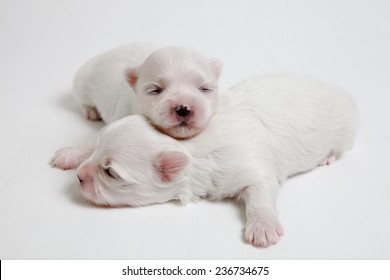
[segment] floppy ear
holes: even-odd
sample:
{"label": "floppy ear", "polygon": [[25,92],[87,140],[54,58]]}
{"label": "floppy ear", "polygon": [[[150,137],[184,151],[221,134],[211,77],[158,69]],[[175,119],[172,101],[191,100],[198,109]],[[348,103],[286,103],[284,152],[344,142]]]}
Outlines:
{"label": "floppy ear", "polygon": [[177,178],[189,163],[189,159],[188,156],[181,152],[174,151],[165,152],[160,154],[155,161],[153,165],[161,181],[165,183],[171,182]]}
{"label": "floppy ear", "polygon": [[211,58],[211,60],[210,60],[214,71],[214,75],[215,74],[218,79],[222,71],[222,63],[219,59],[215,58]]}
{"label": "floppy ear", "polygon": [[134,89],[137,82],[138,78],[139,67],[132,67],[127,69],[126,68],[125,73],[126,79],[129,85]]}

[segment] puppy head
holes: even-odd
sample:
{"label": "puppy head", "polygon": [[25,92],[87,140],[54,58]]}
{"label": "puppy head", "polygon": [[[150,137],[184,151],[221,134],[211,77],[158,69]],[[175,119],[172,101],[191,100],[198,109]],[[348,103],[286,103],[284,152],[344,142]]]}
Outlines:
{"label": "puppy head", "polygon": [[105,128],[98,137],[95,151],[87,160],[80,165],[77,175],[80,183],[82,195],[93,204],[111,206],[138,206],[165,202],[174,199],[181,199],[182,180],[189,164],[189,157],[182,149],[180,143],[173,139],[158,132],[147,123],[143,117],[134,115],[115,122]]}
{"label": "puppy head", "polygon": [[144,115],[159,129],[164,133],[178,139],[190,138],[201,132],[207,125],[209,121],[215,113],[217,108],[218,92],[218,80],[222,67],[221,62],[216,59],[208,59],[201,54],[195,51],[176,47],[166,47],[158,50],[151,54],[141,66],[126,70],[127,82],[133,87],[136,94],[136,100],[140,113]]}

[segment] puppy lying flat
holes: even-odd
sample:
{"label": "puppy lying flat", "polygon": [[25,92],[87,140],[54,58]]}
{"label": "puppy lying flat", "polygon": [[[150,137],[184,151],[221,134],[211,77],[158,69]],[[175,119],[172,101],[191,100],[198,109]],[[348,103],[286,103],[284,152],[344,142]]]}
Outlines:
{"label": "puppy lying flat", "polygon": [[178,141],[157,131],[141,116],[130,116],[113,123],[102,130],[93,144],[79,147],[65,148],[57,151],[52,161],[52,166],[63,169],[74,169],[78,167],[78,176],[82,195],[91,202],[98,205],[118,206],[123,205],[138,206],[169,201],[177,199],[186,202],[205,197],[212,199],[222,199],[228,197],[238,197],[245,201],[247,221],[245,231],[245,238],[255,246],[266,246],[276,243],[284,231],[279,222],[276,207],[276,196],[281,182],[291,175],[310,170],[321,164],[326,164],[352,147],[358,127],[358,112],[351,98],[344,92],[336,87],[295,76],[277,74],[257,77],[244,81],[221,95],[219,111],[202,133],[188,140]]}
{"label": "puppy lying flat", "polygon": [[218,80],[222,67],[220,61],[216,59],[208,59],[198,52],[184,48],[174,47],[159,48],[151,44],[137,43],[115,49],[89,60],[77,73],[74,82],[73,92],[85,117],[91,120],[97,120],[101,119],[108,124],[130,114],[141,114],[145,116],[161,131],[175,138],[189,138],[199,133],[205,128],[217,109],[218,91]]}

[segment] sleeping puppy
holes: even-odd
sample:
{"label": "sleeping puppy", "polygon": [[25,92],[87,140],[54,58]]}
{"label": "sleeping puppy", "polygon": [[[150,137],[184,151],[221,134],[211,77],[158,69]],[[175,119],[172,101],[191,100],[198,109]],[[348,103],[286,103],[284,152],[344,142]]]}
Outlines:
{"label": "sleeping puppy", "polygon": [[78,169],[77,174],[82,195],[93,204],[99,205],[118,206],[122,205],[139,206],[176,200],[187,202],[206,197],[212,199],[221,199],[229,197],[237,197],[245,201],[247,220],[245,230],[245,238],[255,246],[264,247],[276,243],[283,234],[283,229],[279,221],[275,204],[279,185],[289,176],[312,169],[322,164],[327,164],[352,147],[358,127],[358,112],[352,100],[344,91],[332,86],[296,76],[277,74],[249,79],[232,88],[220,96],[219,110],[205,130],[200,134],[188,140],[178,141],[157,131],[141,116],[130,116],[113,123],[102,130],[94,142],[85,146],[66,148],[57,151],[52,161],[52,166],[63,169]]}
{"label": "sleeping puppy", "polygon": [[74,82],[73,91],[85,118],[92,120],[102,120],[108,124],[130,114],[141,114],[147,117],[156,128],[177,139],[192,137],[202,131],[216,111],[218,96],[218,80],[222,67],[220,61],[216,59],[209,59],[194,50],[176,47],[159,48],[151,44],[136,43],[109,51],[88,61],[77,73]]}

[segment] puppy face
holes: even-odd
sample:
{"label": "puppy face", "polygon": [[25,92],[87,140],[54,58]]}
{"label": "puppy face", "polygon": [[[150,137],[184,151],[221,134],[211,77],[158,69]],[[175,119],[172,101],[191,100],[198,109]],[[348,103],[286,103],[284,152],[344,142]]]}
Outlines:
{"label": "puppy face", "polygon": [[130,116],[112,124],[104,129],[98,138],[95,150],[91,156],[79,166],[77,175],[81,186],[81,193],[87,200],[96,205],[119,206],[136,206],[161,203],[178,198],[178,190],[174,183],[179,182],[189,162],[188,156],[180,150],[179,143],[173,139],[156,131],[140,116]]}
{"label": "puppy face", "polygon": [[149,118],[154,125],[164,133],[178,139],[182,139],[192,137],[201,132],[207,125],[209,121],[216,111],[218,96],[218,80],[222,67],[220,61],[216,59],[209,59],[197,52],[181,48],[173,47],[167,47],[159,50],[151,54],[140,67],[128,69],[126,73],[128,82],[135,89],[139,112]]}

